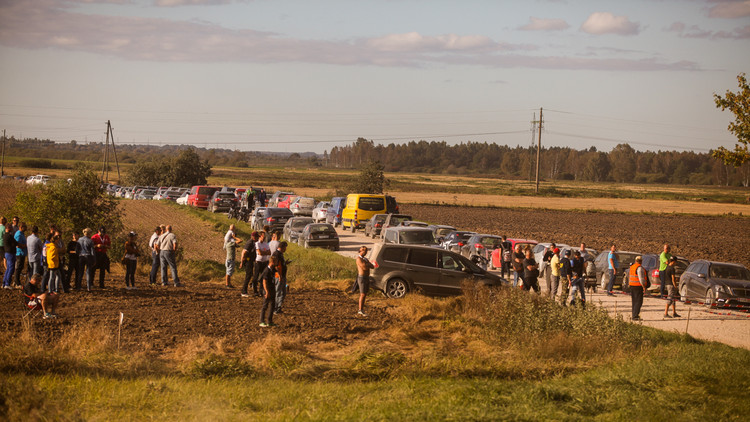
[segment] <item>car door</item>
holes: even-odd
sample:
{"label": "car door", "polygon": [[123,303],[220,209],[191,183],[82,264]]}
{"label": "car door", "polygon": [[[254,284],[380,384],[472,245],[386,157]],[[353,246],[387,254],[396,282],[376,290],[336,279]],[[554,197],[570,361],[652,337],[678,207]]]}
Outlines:
{"label": "car door", "polygon": [[405,269],[409,279],[408,281],[414,286],[420,289],[427,295],[440,295],[440,288],[441,270],[438,266],[438,249],[428,249],[416,248],[410,250]]}
{"label": "car door", "polygon": [[466,266],[460,257],[447,252],[439,252],[439,263],[441,267],[440,273],[441,275],[439,287],[439,292],[440,296],[457,295],[461,293],[461,284],[467,277],[467,273],[464,271]]}
{"label": "car door", "polygon": [[[707,263],[702,263],[700,266],[693,283],[694,292],[693,293],[694,300],[700,301],[702,302],[706,295],[706,292],[710,286],[708,281],[709,279],[710,265]],[[701,274],[704,277],[700,277]]]}

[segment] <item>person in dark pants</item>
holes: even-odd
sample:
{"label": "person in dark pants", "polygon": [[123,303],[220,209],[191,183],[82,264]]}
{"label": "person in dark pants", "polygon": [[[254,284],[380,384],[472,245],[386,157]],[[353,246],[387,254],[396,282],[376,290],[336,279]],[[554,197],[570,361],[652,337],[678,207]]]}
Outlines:
{"label": "person in dark pants", "polygon": [[[266,232],[259,232],[259,239],[255,246],[256,254],[256,260],[254,266],[254,275],[252,281],[253,290],[256,296],[265,296],[262,290],[263,286],[262,282],[260,282],[260,276],[268,262],[271,255],[270,245],[266,241],[267,238]],[[261,290],[259,291],[259,286]]]}
{"label": "person in dark pants", "polygon": [[509,279],[511,275],[511,268],[512,250],[512,246],[511,242],[507,241],[506,235],[503,235],[502,238],[501,249],[500,253],[501,269],[501,277],[506,279],[506,273]]}
{"label": "person in dark pants", "polygon": [[152,265],[151,270],[149,275],[149,279],[150,285],[155,285],[157,281],[157,275],[159,274],[160,266],[159,241],[158,243],[159,238],[162,233],[162,230],[160,226],[156,226],[152,235],[149,241],[149,248],[151,253],[152,261]]}
{"label": "person in dark pants", "polygon": [[275,257],[277,276],[275,279],[276,287],[276,303],[275,314],[279,314],[283,313],[282,308],[287,292],[287,262],[284,256],[287,248],[287,241],[283,241],[278,244],[277,250],[273,252],[272,257]]}
{"label": "person in dark pants", "polygon": [[[67,254],[67,270],[65,274],[65,283],[69,288],[71,285],[71,281],[75,282],[80,279],[78,277],[79,253],[78,236],[76,232],[73,232],[72,236],[72,240],[68,242],[66,250]],[[80,284],[76,284],[76,289],[80,291]],[[75,278],[73,278],[73,274],[75,271]]]}
{"label": "person in dark pants", "polygon": [[529,291],[529,290],[533,289],[536,293],[540,293],[540,288],[538,282],[538,278],[539,274],[538,265],[534,258],[531,250],[527,248],[526,253],[526,257],[523,261],[523,267],[524,271],[523,280],[523,290]]}
{"label": "person in dark pants", "polygon": [[584,276],[584,262],[579,251],[575,251],[574,257],[571,261],[571,279],[570,283],[571,287],[571,297],[570,304],[571,306],[575,304],[576,292],[580,292],[582,307],[585,307],[586,298],[585,297],[585,288],[583,276]]}
{"label": "person in dark pants", "polygon": [[[268,264],[263,271],[261,277],[264,294],[264,299],[260,316],[260,327],[272,327],[276,325],[273,322],[273,316],[275,309],[276,294],[274,281],[276,270],[276,258],[272,256],[268,259]],[[266,324],[266,312],[268,309],[268,321]]]}
{"label": "person in dark pants", "polygon": [[14,237],[16,245],[16,256],[14,280],[16,287],[22,287],[21,278],[22,272],[27,269],[26,259],[28,254],[27,247],[27,239],[25,235],[27,228],[26,223],[21,223],[16,231],[15,230]]}
{"label": "person in dark pants", "polygon": [[94,246],[96,260],[95,269],[99,269],[99,288],[105,288],[104,282],[105,272],[110,272],[110,261],[107,253],[111,243],[110,237],[106,233],[105,226],[101,226],[98,233],[91,237],[91,241],[93,242]]}
{"label": "person in dark pants", "polygon": [[92,229],[86,227],[83,231],[83,235],[78,240],[79,266],[77,275],[75,288],[80,290],[83,275],[86,274],[87,291],[89,291],[93,288],[94,266],[96,262],[95,259],[93,242],[89,236],[91,235]]}
{"label": "person in dark pants", "polygon": [[[255,280],[258,276],[254,274],[254,270],[256,259],[256,252],[255,245],[259,238],[260,237],[258,232],[251,232],[251,241],[248,241],[245,245],[242,252],[240,262],[240,268],[245,268],[245,275],[241,291],[241,297],[249,297],[248,290],[248,286],[251,280]],[[254,290],[258,289],[254,286]]]}
{"label": "person in dark pants", "polygon": [[667,293],[667,286],[671,284],[671,280],[668,279],[666,272],[669,262],[670,258],[672,258],[671,249],[669,244],[665,244],[663,247],[663,252],[659,256],[659,264],[660,286],[660,294],[662,298],[666,297]]}
{"label": "person in dark pants", "polygon": [[631,292],[632,308],[632,312],[631,319],[634,321],[641,321],[640,312],[643,302],[643,298],[646,291],[646,283],[645,285],[646,276],[645,271],[642,266],[642,256],[637,256],[634,264],[630,267],[629,276],[629,283]]}

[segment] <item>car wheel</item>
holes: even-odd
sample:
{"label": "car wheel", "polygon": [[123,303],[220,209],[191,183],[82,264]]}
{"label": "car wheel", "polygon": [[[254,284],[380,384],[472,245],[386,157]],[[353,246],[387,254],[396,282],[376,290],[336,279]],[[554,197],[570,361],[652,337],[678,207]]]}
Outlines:
{"label": "car wheel", "polygon": [[600,277],[600,285],[602,290],[606,290],[607,288],[607,279],[605,275],[605,273],[602,273]]}
{"label": "car wheel", "polygon": [[705,305],[708,307],[713,307],[715,304],[715,300],[714,293],[712,288],[710,288],[706,291],[705,300]]}
{"label": "car wheel", "polygon": [[304,241],[304,247],[305,249],[309,249],[310,247],[308,242],[306,241]]}
{"label": "car wheel", "polygon": [[628,293],[630,292],[629,278],[628,275],[624,275],[623,278],[621,287],[623,292]]}
{"label": "car wheel", "polygon": [[687,286],[686,284],[682,284],[684,285],[680,286],[680,296],[682,303],[687,302],[688,298],[687,297]]}
{"label": "car wheel", "polygon": [[386,289],[386,296],[390,298],[400,299],[404,297],[409,290],[408,283],[404,280],[400,278],[392,278],[387,282]]}

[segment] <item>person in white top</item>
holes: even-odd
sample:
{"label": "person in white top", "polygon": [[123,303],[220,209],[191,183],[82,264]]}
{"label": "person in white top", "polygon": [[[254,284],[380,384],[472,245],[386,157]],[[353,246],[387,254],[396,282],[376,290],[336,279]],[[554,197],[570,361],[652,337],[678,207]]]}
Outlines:
{"label": "person in white top", "polygon": [[150,284],[155,286],[157,278],[157,274],[160,268],[160,259],[158,245],[158,240],[162,232],[161,226],[157,226],[154,230],[154,232],[150,238],[148,245],[151,252],[152,262],[152,266],[149,277]]}
{"label": "person in white top", "polygon": [[259,232],[259,240],[255,243],[256,251],[256,257],[254,273],[252,283],[254,294],[257,296],[263,296],[263,292],[258,289],[260,273],[263,271],[267,264],[271,255],[271,250],[269,245],[266,241],[266,236],[265,232]]}
{"label": "person in white top", "polygon": [[176,237],[172,231],[172,226],[168,225],[165,232],[159,237],[158,244],[160,253],[161,265],[161,279],[163,287],[167,285],[167,267],[169,267],[172,273],[174,285],[176,287],[182,287],[178,276],[175,258],[175,254],[177,249],[177,242]]}

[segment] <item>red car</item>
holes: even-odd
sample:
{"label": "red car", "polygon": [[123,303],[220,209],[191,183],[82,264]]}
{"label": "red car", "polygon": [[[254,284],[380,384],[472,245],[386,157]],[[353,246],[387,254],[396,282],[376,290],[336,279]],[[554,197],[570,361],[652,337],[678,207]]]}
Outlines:
{"label": "red car", "polygon": [[211,186],[193,186],[189,194],[188,193],[187,203],[188,205],[200,208],[207,209],[209,204],[209,201],[213,194],[221,189],[221,187]]}
{"label": "red car", "polygon": [[298,197],[298,195],[286,195],[278,202],[277,207],[280,208],[289,208],[292,201]]}
{"label": "red car", "polygon": [[[492,251],[490,264],[489,269],[502,268],[502,258],[501,254],[502,250],[501,248],[497,248]],[[507,241],[511,243],[511,251],[514,251],[516,244],[520,244],[522,250],[526,248],[527,245],[532,246],[536,245],[538,242],[534,240],[524,239],[508,238]]]}

